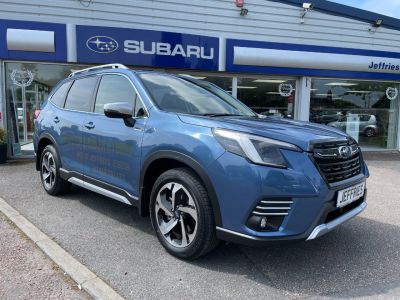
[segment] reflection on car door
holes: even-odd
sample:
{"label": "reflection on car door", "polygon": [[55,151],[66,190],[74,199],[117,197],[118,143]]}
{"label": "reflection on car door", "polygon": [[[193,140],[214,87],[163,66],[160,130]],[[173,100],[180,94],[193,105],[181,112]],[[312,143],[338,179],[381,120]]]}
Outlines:
{"label": "reflection on car door", "polygon": [[113,75],[103,75],[98,86],[95,104],[93,109],[94,113],[88,115],[85,121],[83,139],[84,146],[83,148],[85,160],[85,181],[89,182],[94,180],[96,184],[107,184],[106,188],[116,188],[121,189],[133,196],[137,197],[139,193],[139,188],[138,183],[140,164],[140,146],[143,135],[146,118],[137,119],[134,127],[130,127],[125,124],[124,120],[108,118],[104,114],[104,104],[116,102],[127,102],[131,104],[133,110],[137,96],[135,89],[129,79],[121,75]]}
{"label": "reflection on car door", "polygon": [[66,98],[64,110],[58,112],[54,117],[54,122],[59,124],[60,132],[59,131],[58,147],[62,161],[62,167],[69,171],[74,171],[83,174],[84,168],[83,145],[82,137],[83,131],[83,121],[87,114],[87,113],[91,111],[93,95],[97,80],[96,76],[89,77],[75,80],[70,89]]}

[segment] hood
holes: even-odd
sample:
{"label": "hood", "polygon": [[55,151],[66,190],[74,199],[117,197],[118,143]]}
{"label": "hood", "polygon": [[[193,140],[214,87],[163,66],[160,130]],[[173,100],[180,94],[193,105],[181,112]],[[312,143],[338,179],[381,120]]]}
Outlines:
{"label": "hood", "polygon": [[253,117],[206,117],[182,115],[178,115],[182,122],[195,125],[233,130],[244,132],[277,140],[294,144],[306,152],[311,141],[316,141],[337,139],[340,140],[347,138],[347,134],[333,127],[301,121],[272,117],[259,118]]}

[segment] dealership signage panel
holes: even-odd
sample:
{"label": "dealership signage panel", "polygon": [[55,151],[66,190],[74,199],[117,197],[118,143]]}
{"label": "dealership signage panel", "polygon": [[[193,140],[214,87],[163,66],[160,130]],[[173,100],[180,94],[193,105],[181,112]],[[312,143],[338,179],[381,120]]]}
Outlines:
{"label": "dealership signage panel", "polygon": [[351,71],[389,73],[400,74],[400,59],[392,58],[375,57],[365,56],[359,56],[347,54],[324,53],[273,49],[265,49],[245,47],[234,47],[234,54],[233,63],[237,65],[264,66],[315,69],[340,70]]}
{"label": "dealership signage panel", "polygon": [[135,66],[158,67],[189,68],[193,69],[214,70],[218,70],[219,39],[214,37],[158,31],[121,28],[89,26],[82,26],[78,25],[76,29],[77,39],[77,58],[79,63],[104,63],[117,62]]}
{"label": "dealership signage panel", "polygon": [[33,22],[6,20],[0,20],[0,59],[16,59],[38,61],[50,61],[61,62],[66,61],[67,56],[66,33],[66,24],[60,24],[40,22]]}
{"label": "dealership signage panel", "polygon": [[398,53],[360,49],[292,44],[238,40],[227,39],[227,53],[226,70],[233,72],[245,72],[279,74],[292,75],[343,77],[400,80],[400,54]]}

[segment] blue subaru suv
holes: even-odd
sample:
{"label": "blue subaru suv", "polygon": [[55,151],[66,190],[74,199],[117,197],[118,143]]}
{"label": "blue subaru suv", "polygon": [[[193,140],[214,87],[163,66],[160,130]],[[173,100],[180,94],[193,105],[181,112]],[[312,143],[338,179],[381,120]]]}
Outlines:
{"label": "blue subaru suv", "polygon": [[76,71],[56,86],[43,105],[35,121],[34,147],[37,159],[36,165],[44,188],[51,196],[65,193],[74,184],[138,208],[140,215],[150,215],[153,227],[160,242],[169,253],[184,259],[195,259],[211,251],[220,240],[256,245],[285,240],[312,240],[324,234],[363,211],[366,206],[366,179],[369,175],[359,147],[355,140],[335,128],[303,122],[258,115],[238,100],[214,85],[188,76],[177,76],[160,72],[131,70],[120,64],[112,64]]}

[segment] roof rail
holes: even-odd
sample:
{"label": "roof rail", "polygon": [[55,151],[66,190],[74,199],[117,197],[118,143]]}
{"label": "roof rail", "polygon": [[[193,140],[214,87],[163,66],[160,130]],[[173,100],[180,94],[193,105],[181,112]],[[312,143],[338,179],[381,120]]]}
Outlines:
{"label": "roof rail", "polygon": [[91,67],[76,71],[71,73],[69,76],[70,77],[74,76],[78,74],[88,72],[97,70],[101,69],[105,69],[109,68],[114,69],[118,68],[123,69],[128,69],[128,67],[124,66],[126,65],[114,63],[116,64],[108,64]]}

